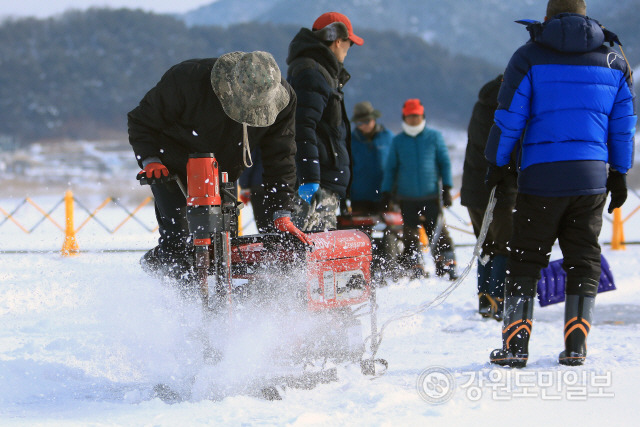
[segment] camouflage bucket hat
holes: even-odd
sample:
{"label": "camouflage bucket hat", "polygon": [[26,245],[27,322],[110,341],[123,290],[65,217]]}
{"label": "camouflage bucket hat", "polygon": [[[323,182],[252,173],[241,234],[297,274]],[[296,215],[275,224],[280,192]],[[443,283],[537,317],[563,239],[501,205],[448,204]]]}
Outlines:
{"label": "camouflage bucket hat", "polygon": [[230,118],[240,123],[245,123],[253,127],[267,127],[274,123],[277,115],[288,105],[290,98],[288,92],[281,83],[281,75],[280,70],[273,56],[266,52],[257,51],[248,53],[242,52],[233,52],[223,55],[217,59],[211,72],[211,83],[214,91],[220,101],[224,111]]}

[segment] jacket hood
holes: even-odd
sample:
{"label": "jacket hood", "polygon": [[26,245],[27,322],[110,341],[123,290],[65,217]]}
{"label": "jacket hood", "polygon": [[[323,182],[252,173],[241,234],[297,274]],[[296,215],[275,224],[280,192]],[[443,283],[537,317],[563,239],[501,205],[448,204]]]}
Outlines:
{"label": "jacket hood", "polygon": [[301,28],[289,45],[288,56],[286,60],[287,64],[300,57],[308,57],[315,60],[327,69],[331,75],[337,78],[341,74],[343,67],[331,50],[319,39],[314,34],[314,32],[306,28]]}
{"label": "jacket hood", "polygon": [[[617,41],[617,36],[611,32],[603,30],[599,22],[583,15],[568,13],[564,13],[556,15],[543,23],[533,21],[516,21],[526,25],[533,41],[547,47],[561,52],[574,53],[583,53],[592,51],[600,47],[606,41]],[[615,37],[615,40],[610,37]]]}

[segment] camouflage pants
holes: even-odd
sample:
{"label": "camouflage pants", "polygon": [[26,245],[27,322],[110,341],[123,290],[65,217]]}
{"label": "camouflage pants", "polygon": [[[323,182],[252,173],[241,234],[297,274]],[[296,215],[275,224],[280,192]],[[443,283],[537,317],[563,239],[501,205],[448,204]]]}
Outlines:
{"label": "camouflage pants", "polygon": [[337,211],[339,207],[340,198],[336,192],[320,187],[309,204],[297,196],[292,217],[294,224],[301,230],[307,232],[331,230],[337,228]]}

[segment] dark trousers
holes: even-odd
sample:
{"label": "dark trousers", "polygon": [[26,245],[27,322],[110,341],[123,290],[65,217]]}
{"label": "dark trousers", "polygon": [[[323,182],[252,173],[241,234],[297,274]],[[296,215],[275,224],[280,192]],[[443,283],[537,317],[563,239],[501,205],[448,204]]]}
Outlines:
{"label": "dark trousers", "polygon": [[507,268],[510,277],[531,277],[540,278],[540,270],[548,265],[553,244],[557,238],[564,258],[563,267],[567,274],[567,282],[582,278],[590,278],[598,281],[601,273],[599,236],[602,225],[602,213],[606,199],[606,194],[559,197],[544,197],[518,193],[513,220],[513,229],[510,246],[511,250]]}
{"label": "dark trousers", "polygon": [[[495,207],[493,213],[493,219],[489,226],[482,250],[482,255],[488,255],[492,257],[495,255],[503,255],[508,256],[508,244],[511,236],[513,223],[513,212],[512,208]],[[467,207],[476,238],[479,236],[485,212],[486,209]]]}
{"label": "dark trousers", "polygon": [[[417,229],[419,225],[422,225],[430,242],[432,242],[436,229],[438,216],[442,214],[440,200],[436,198],[427,200],[417,201],[400,201],[404,227],[403,234],[403,238],[405,245],[405,257],[416,257],[419,252],[419,242],[417,239]],[[438,238],[433,246],[432,256],[434,260],[438,260],[445,256],[452,258],[453,254],[454,246],[446,227],[443,227]]]}
{"label": "dark trousers", "polygon": [[353,214],[362,215],[375,215],[385,211],[384,207],[381,202],[369,201],[351,201],[351,210]]}
{"label": "dark trousers", "polygon": [[267,207],[264,188],[261,186],[256,187],[251,187],[251,197],[250,202],[257,229],[261,233],[273,231],[273,220],[272,215]]}
{"label": "dark trousers", "polygon": [[186,199],[178,185],[174,180],[169,182],[158,184],[152,184],[151,187],[154,197],[156,218],[158,223],[160,236],[159,241],[159,245],[164,252],[168,253],[183,254],[190,248],[188,224],[186,217]]}

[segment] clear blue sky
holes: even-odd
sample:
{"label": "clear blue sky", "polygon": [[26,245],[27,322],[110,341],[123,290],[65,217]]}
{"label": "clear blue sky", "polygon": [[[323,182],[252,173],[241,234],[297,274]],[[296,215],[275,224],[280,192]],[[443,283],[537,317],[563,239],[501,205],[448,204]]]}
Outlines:
{"label": "clear blue sky", "polygon": [[29,16],[41,18],[59,14],[69,9],[86,9],[90,7],[100,7],[141,9],[161,13],[182,13],[213,2],[216,0],[12,0],[3,0],[0,9],[0,17],[25,17]]}

